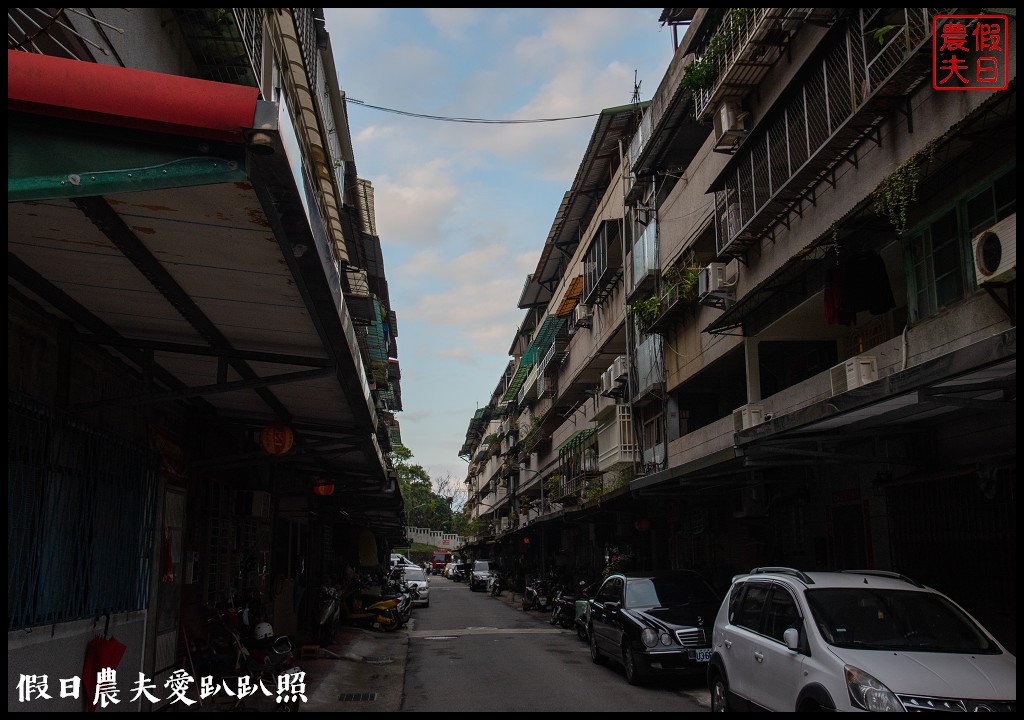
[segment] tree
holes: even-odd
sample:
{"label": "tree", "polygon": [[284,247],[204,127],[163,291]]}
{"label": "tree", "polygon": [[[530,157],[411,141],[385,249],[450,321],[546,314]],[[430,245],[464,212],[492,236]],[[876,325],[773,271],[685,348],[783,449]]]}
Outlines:
{"label": "tree", "polygon": [[412,463],[413,453],[405,446],[396,446],[391,453],[392,463],[397,473],[407,515],[407,525],[415,527],[424,527],[445,532],[454,532],[453,523],[456,508],[461,506],[464,500],[454,488],[456,484],[450,475],[434,481],[421,465]]}

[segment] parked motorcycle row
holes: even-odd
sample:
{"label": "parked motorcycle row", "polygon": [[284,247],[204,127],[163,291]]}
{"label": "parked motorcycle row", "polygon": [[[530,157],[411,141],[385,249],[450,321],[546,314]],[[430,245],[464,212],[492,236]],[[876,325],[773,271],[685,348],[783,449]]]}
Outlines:
{"label": "parked motorcycle row", "polygon": [[404,626],[411,618],[414,601],[418,599],[418,591],[412,586],[401,581],[399,576],[392,574],[381,585],[382,593],[365,592],[370,587],[366,578],[353,578],[341,585],[324,585],[321,590],[321,611],[319,621],[319,636],[322,644],[328,645],[342,625],[347,625],[381,630],[385,632],[393,632]]}

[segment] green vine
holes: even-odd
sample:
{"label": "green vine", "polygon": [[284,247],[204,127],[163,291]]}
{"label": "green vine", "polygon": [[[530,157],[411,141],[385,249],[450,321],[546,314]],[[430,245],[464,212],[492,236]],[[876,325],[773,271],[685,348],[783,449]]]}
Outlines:
{"label": "green vine", "polygon": [[916,192],[922,176],[922,161],[931,159],[934,154],[934,146],[931,143],[899,166],[879,184],[873,193],[873,206],[876,213],[888,217],[898,235],[903,235],[907,229],[908,219],[908,210],[911,204],[916,201]]}

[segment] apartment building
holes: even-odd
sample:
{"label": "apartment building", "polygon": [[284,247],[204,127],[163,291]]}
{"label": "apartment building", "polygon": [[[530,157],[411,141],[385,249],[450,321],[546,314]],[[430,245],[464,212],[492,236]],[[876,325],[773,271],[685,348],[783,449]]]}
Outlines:
{"label": "apartment building", "polygon": [[[675,58],[650,103],[605,110],[518,304],[526,312],[492,401],[470,424],[463,456],[470,461],[467,481],[485,552],[530,560],[531,566],[592,579],[616,556],[646,566],[697,568],[718,583],[758,565],[893,570],[952,594],[1011,645],[1015,644],[1015,272],[1015,17],[943,18],[932,8],[665,8],[660,21],[674,28]],[[988,55],[1000,67],[979,90],[951,90],[941,85],[950,53],[933,55],[954,28],[969,39],[998,36]]]}
{"label": "apartment building", "polygon": [[[214,611],[232,612],[300,639],[317,624],[319,584],[337,576],[343,562],[373,566],[405,538],[403,500],[388,454],[400,437],[396,413],[402,410],[396,313],[391,309],[369,183],[358,178],[343,100],[320,8],[9,8],[8,94],[9,154],[8,254],[9,502],[8,622],[9,709],[18,709],[17,674],[50,679],[48,710],[81,710],[82,699],[58,696],[58,678],[82,677],[95,637],[122,645],[121,679],[147,675],[167,703],[164,681],[186,665],[191,641],[206,637]],[[119,709],[151,710],[145,696],[129,701],[125,692]]]}

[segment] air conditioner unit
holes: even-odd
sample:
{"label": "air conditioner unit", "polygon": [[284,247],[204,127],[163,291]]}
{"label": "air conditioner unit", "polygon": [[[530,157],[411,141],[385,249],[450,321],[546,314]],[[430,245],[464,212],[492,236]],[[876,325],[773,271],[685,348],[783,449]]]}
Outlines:
{"label": "air conditioner unit", "polygon": [[751,403],[738,408],[733,411],[734,427],[737,432],[743,430],[756,426],[764,422],[764,412],[763,405],[759,403]]}
{"label": "air conditioner unit", "polygon": [[601,374],[601,394],[607,397],[621,397],[623,394],[623,387],[615,380],[614,369],[614,364]]}
{"label": "air conditioner unit", "polygon": [[724,285],[728,287],[734,287],[738,281],[739,267],[739,258],[735,258],[726,264],[723,279]]}
{"label": "air conditioner unit", "polygon": [[703,299],[712,293],[718,292],[725,287],[725,271],[726,265],[723,263],[712,263],[700,270],[698,281],[698,295],[700,299]]}
{"label": "air conditioner unit", "polygon": [[878,379],[877,357],[873,356],[857,356],[835,366],[830,371],[831,388],[833,396],[865,385]]}
{"label": "air conditioner unit", "polygon": [[1016,273],[1016,212],[976,236],[972,241],[977,285],[1015,281]]}
{"label": "air conditioner unit", "polygon": [[748,113],[742,110],[740,103],[734,100],[725,100],[720,104],[714,119],[714,126],[716,139],[721,140],[729,136],[741,136],[746,134],[745,121]]}
{"label": "air conditioner unit", "polygon": [[618,383],[625,383],[628,379],[628,367],[627,360],[625,356],[616,357],[612,366],[612,373],[614,381]]}
{"label": "air conditioner unit", "polygon": [[574,324],[578,327],[592,328],[592,317],[590,307],[582,302],[576,305],[574,312]]}

